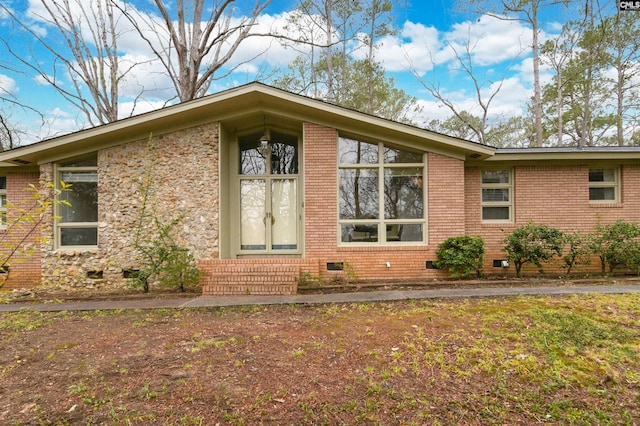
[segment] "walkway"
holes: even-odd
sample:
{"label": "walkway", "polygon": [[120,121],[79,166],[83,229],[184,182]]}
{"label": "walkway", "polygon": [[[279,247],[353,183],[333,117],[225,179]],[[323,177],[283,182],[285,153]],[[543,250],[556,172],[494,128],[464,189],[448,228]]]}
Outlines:
{"label": "walkway", "polygon": [[370,302],[445,298],[499,297],[526,295],[556,295],[597,293],[606,294],[640,293],[640,284],[635,285],[599,285],[544,287],[502,287],[412,290],[394,290],[342,293],[277,296],[236,296],[181,298],[168,299],[160,298],[152,298],[121,300],[98,300],[39,303],[19,302],[0,305],[0,312],[15,312],[23,310],[50,312],[57,311],[80,311],[103,310],[134,309],[189,308],[222,307],[250,305],[307,304]]}

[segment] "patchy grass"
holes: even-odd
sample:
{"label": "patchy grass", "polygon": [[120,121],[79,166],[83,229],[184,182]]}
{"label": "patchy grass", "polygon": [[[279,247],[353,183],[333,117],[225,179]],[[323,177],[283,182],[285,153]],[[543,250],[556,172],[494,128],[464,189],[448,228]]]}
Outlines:
{"label": "patchy grass", "polygon": [[640,416],[640,294],[485,299],[462,299],[377,303],[178,310],[60,313],[21,312],[0,316],[0,378],[2,385],[0,404],[0,424],[231,424],[370,424],[374,425],[471,424],[635,424]]}

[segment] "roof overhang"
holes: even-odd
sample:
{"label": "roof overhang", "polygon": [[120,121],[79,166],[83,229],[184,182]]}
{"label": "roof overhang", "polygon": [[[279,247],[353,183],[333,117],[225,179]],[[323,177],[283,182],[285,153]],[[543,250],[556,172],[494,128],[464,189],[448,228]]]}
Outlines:
{"label": "roof overhang", "polygon": [[640,147],[633,146],[625,147],[589,147],[579,148],[575,147],[559,148],[507,148],[497,149],[494,156],[488,158],[483,161],[485,163],[500,163],[537,164],[554,164],[608,162],[628,162],[633,163],[640,162]]}
{"label": "roof overhang", "polygon": [[440,153],[464,159],[486,159],[494,154],[496,148],[440,134],[416,127],[373,116],[257,83],[246,85],[194,100],[96,127],[80,131],[0,153],[0,167],[33,167],[39,164],[91,152],[111,146],[144,139],[214,121],[236,125],[246,117],[270,115],[300,122],[309,122],[334,128],[346,133]]}

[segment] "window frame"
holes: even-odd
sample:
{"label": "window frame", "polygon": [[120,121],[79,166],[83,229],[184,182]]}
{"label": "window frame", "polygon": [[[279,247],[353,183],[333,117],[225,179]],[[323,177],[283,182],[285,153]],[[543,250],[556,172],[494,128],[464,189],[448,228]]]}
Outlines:
{"label": "window frame", "polygon": [[[481,169],[480,176],[480,182],[481,186],[480,195],[480,215],[482,223],[492,224],[495,223],[514,223],[514,172],[512,167],[507,168],[487,168]],[[486,189],[508,189],[508,201],[483,201],[483,191]],[[484,171],[504,171],[508,172],[508,177],[509,181],[506,183],[484,183]],[[508,207],[508,219],[485,219],[484,214],[484,207]]]}
{"label": "window frame", "polygon": [[[54,245],[55,249],[63,250],[82,251],[92,250],[97,248],[99,244],[99,237],[98,233],[99,227],[99,221],[93,222],[63,222],[61,214],[60,192],[56,196],[56,201],[54,211]],[[62,245],[61,236],[61,230],[65,228],[73,228],[96,229],[96,245]],[[54,165],[54,176],[56,176],[56,181],[55,185],[57,192],[62,190],[60,184],[63,172],[94,172],[98,174],[97,160],[95,166],[62,166],[58,163]]]}
{"label": "window frame", "polygon": [[[427,244],[428,238],[427,171],[427,153],[388,143],[347,135],[339,135],[336,142],[338,154],[340,150],[340,139],[346,139],[378,146],[378,157],[376,163],[340,163],[339,154],[337,160],[338,183],[337,192],[337,233],[338,247],[382,247],[421,246]],[[386,177],[385,170],[394,169],[409,169],[418,167],[422,172],[422,193],[423,205],[422,218],[416,219],[385,219],[385,193],[384,188]],[[378,218],[372,219],[340,219],[340,178],[341,170],[350,170],[374,170],[377,174],[378,206]],[[388,240],[387,232],[396,225],[422,225],[422,239],[415,241],[398,241]],[[353,226],[376,227],[377,241],[343,241],[342,226]],[[402,150],[420,155],[422,160],[420,163],[411,162],[403,163],[385,163],[385,157],[384,152],[385,148],[396,150]]]}
{"label": "window frame", "polygon": [[[588,192],[589,203],[594,204],[617,204],[621,203],[621,170],[620,166],[613,166],[607,167],[597,166],[599,167],[589,166],[588,169]],[[614,188],[614,200],[603,200],[591,199],[591,188]],[[591,170],[613,170],[614,182],[606,182],[590,181]]]}
{"label": "window frame", "polygon": [[0,188],[0,230],[5,230],[8,228],[7,211],[7,176],[0,176],[0,178],[4,178],[4,188]]}

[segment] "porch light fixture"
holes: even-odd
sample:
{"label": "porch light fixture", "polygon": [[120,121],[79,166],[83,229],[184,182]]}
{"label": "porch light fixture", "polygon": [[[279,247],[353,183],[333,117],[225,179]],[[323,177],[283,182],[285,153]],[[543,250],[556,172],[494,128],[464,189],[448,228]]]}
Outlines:
{"label": "porch light fixture", "polygon": [[265,134],[259,140],[258,150],[262,156],[266,157],[271,151],[271,145],[269,137]]}

